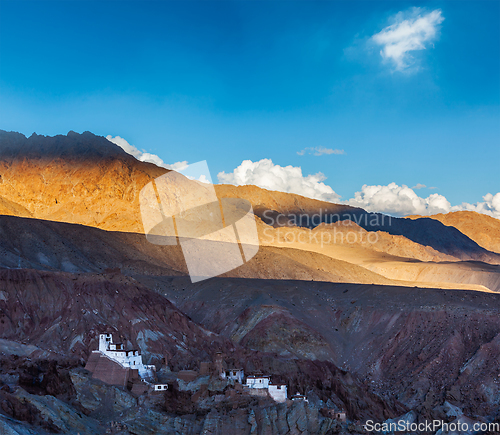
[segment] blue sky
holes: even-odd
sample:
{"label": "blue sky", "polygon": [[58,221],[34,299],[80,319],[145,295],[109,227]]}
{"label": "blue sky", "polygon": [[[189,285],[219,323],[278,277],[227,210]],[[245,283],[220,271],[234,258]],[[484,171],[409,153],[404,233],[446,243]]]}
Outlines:
{"label": "blue sky", "polygon": [[[167,162],[208,160],[214,179],[220,171],[233,175],[225,181],[238,179],[234,171],[245,159],[254,163],[271,158],[273,165],[301,167],[303,177],[321,172],[327,178],[321,181],[345,201],[353,198],[363,185],[388,186],[394,183],[401,189],[388,188],[393,200],[412,199],[401,186],[427,185],[412,191],[421,199],[440,194],[452,205],[481,202],[484,195],[500,192],[500,1],[383,2],[371,1],[294,2],[290,1],[145,2],[93,1],[28,2],[0,0],[0,128],[29,134],[66,134],[69,130],[121,137],[138,148],[157,155]],[[373,35],[399,38],[402,21],[414,26],[419,17],[431,33],[415,35],[424,50],[404,46],[416,41],[402,40],[404,53],[398,58],[382,56],[383,45]],[[372,203],[366,190],[357,202],[370,208],[404,215],[406,210],[384,205],[385,196]],[[247,181],[258,183],[266,165],[247,166]],[[308,147],[345,151],[337,154],[299,153]],[[287,177],[291,171],[276,170],[276,177]],[[279,179],[286,191],[289,182]]]}

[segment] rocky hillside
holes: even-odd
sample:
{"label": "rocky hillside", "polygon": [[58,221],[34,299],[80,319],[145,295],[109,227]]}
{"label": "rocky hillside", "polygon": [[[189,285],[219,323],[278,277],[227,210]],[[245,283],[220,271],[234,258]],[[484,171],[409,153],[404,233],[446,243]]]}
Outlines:
{"label": "rocky hillside", "polygon": [[[275,226],[298,226],[313,228],[323,223],[327,224],[349,220],[366,230],[373,232],[382,231],[393,236],[401,236],[423,247],[429,247],[440,253],[451,256],[461,260],[478,260],[500,264],[500,257],[479,246],[477,242],[453,227],[449,227],[435,220],[427,218],[419,218],[411,219],[390,217],[377,213],[369,213],[362,209],[348,206],[329,203],[280,192],[272,192],[252,186],[234,186],[222,185],[216,187],[218,194],[222,197],[237,197],[246,199],[252,203],[255,214],[261,218],[264,223]],[[408,245],[405,257],[412,257],[413,251]],[[278,219],[278,214],[283,216]]]}
{"label": "rocky hillside", "polygon": [[195,321],[226,338],[254,350],[274,352],[282,356],[330,361],[341,368],[359,376],[377,392],[391,394],[408,407],[428,416],[434,415],[434,409],[449,400],[473,418],[494,416],[500,408],[500,367],[497,362],[500,355],[500,295],[467,291],[309,282],[229,279],[213,279],[207,282],[192,284],[184,278],[157,278],[145,277],[140,280],[155,287]]}
{"label": "rocky hillside", "polygon": [[166,299],[130,278],[119,274],[103,274],[99,275],[40,272],[32,270],[0,270],[0,338],[21,342],[61,355],[73,356],[86,360],[91,350],[97,348],[97,335],[105,330],[116,334],[131,348],[139,348],[151,360],[158,363],[166,356],[172,367],[185,367],[202,359],[207,359],[215,348],[227,349],[233,346],[227,341],[194,323]]}
{"label": "rocky hillside", "polygon": [[[406,411],[404,406],[371,390],[367,384],[328,361],[315,361],[308,358],[299,359],[266,351],[256,351],[205,328],[184,314],[163,296],[132,279],[118,274],[74,274],[25,270],[5,270],[0,273],[0,426],[19,433],[83,433],[100,434],[114,422],[127,429],[126,434],[145,434],[161,420],[166,432],[175,426],[180,434],[202,433],[209,426],[232,428],[240,426],[245,429],[240,433],[251,433],[252,428],[284,424],[288,427],[298,425],[297,433],[326,433],[334,422],[321,416],[319,410],[330,400],[347,409],[352,420],[375,418],[381,420],[397,416]],[[168,361],[168,372],[184,369],[199,369],[200,361],[212,361],[215,353],[220,351],[248,373],[263,370],[288,384],[291,392],[306,391],[315,402],[305,408],[289,403],[278,407],[268,399],[262,401],[241,397],[241,403],[224,395],[229,385],[217,381],[195,399],[185,395],[177,384],[158,402],[150,403],[132,396],[129,392],[91,380],[81,366],[93,349],[97,348],[97,333],[112,332],[129,348],[141,348],[146,363],[155,363],[162,370],[164,358]]]}
{"label": "rocky hillside", "polygon": [[[115,433],[123,434],[178,433],[182,435],[208,433],[254,433],[299,434],[364,433],[360,423],[368,418],[381,421],[403,415],[415,422],[438,417],[450,422],[456,417],[446,409],[464,413],[472,421],[498,421],[500,390],[498,384],[499,330],[499,296],[485,293],[340,284],[218,278],[192,285],[186,277],[164,278],[145,276],[139,282],[116,274],[76,274],[14,270],[0,273],[0,428],[7,434],[87,433],[92,434]],[[194,368],[220,350],[247,373],[260,370],[287,384],[291,392],[306,393],[310,402],[278,404],[231,395],[226,385],[203,377],[191,386],[172,384],[167,394],[156,399],[136,398],[126,391],[94,381],[81,367],[81,361],[96,345],[95,334],[113,330],[129,346],[140,346],[148,361],[158,364],[165,355],[172,370]],[[322,415],[321,408],[335,406],[347,409],[351,423],[343,425]]]}
{"label": "rocky hillside", "polygon": [[[221,277],[191,284],[181,247],[150,244],[143,233],[138,198],[141,188],[167,170],[137,160],[104,138],[89,133],[50,137],[0,132],[0,386],[0,434],[43,435],[50,433],[143,435],[150,434],[301,434],[364,433],[360,423],[368,418],[382,421],[400,416],[410,420],[465,418],[491,422],[499,419],[500,294],[500,256],[495,246],[496,221],[466,215],[411,219],[396,219],[355,208],[247,186],[215,186],[220,197],[243,197],[253,204],[261,244],[258,254],[247,263]],[[97,382],[82,367],[100,332],[112,332],[130,348],[140,347],[146,362],[156,364],[169,389],[164,395],[135,397],[131,392]],[[199,374],[192,382],[182,381],[181,370],[199,369],[200,363],[210,361],[220,351],[231,364],[249,373],[261,371],[270,374],[274,381],[287,384],[290,393],[305,393],[310,402],[277,403],[242,393],[227,381]],[[348,420],[344,425],[323,411],[336,407],[347,410]],[[317,212],[324,216],[318,221],[311,220]]]}

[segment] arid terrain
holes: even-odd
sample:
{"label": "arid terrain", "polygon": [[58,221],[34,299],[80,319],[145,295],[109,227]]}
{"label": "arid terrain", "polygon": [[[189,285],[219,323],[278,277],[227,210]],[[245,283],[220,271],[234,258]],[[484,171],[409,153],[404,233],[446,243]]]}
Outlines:
{"label": "arid terrain", "polygon": [[[497,219],[489,216],[469,211],[461,211],[445,214],[437,214],[430,217],[439,221],[447,226],[452,226],[475,241],[481,246],[493,252],[500,253],[500,227]],[[416,219],[420,218],[420,216],[408,216],[408,218]]]}
{"label": "arid terrain", "polygon": [[[137,160],[104,138],[88,133],[51,137],[0,132],[0,431],[1,435],[62,433],[73,434],[307,434],[364,433],[362,425],[368,418],[381,422],[403,416],[408,421],[469,419],[478,422],[500,421],[500,220],[468,211],[428,217],[395,218],[340,204],[333,204],[251,186],[216,185],[218,198],[242,198],[252,203],[260,245],[259,252],[247,263],[218,277],[192,284],[180,246],[155,245],[145,239],[138,197],[142,187],[168,170]],[[155,364],[159,378],[169,384],[168,391],[159,395],[133,395],[131,391],[94,380],[84,366],[91,352],[97,348],[97,335],[110,331],[129,347],[141,349],[145,364]],[[269,398],[241,395],[231,383],[201,373],[201,364],[213,360],[220,351],[230,366],[243,368],[246,374],[262,372],[287,385],[289,395],[303,393],[309,400],[276,403]],[[346,410],[348,422],[340,422],[324,411],[331,408]],[[198,375],[189,381],[182,380],[186,369]]]}

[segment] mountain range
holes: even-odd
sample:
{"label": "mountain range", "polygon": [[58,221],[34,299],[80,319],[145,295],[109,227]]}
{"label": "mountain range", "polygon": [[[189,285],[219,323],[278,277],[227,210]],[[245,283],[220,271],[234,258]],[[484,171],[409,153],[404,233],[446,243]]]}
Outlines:
{"label": "mountain range", "polygon": [[[75,433],[81,425],[91,433],[102,433],[110,421],[121,421],[134,431],[116,433],[173,433],[143,429],[161,415],[182,434],[202,433],[203,427],[216,425],[213,434],[236,423],[251,434],[253,417],[258,433],[333,433],[333,426],[317,412],[330,401],[347,410],[352,424],[370,418],[381,420],[407,415],[418,421],[440,417],[453,421],[455,407],[472,421],[499,421],[500,397],[498,362],[500,351],[499,297],[500,285],[500,220],[472,212],[398,218],[252,186],[215,185],[218,198],[242,198],[252,203],[260,244],[258,254],[242,266],[216,278],[192,284],[180,246],[153,245],[146,240],[141,221],[139,194],[144,186],[169,170],[139,161],[106,139],[87,132],[51,137],[0,131],[0,360],[0,428],[9,434],[40,434],[52,431]],[[152,404],[135,402],[106,414],[107,398],[123,393],[104,389],[99,403],[91,406],[78,388],[94,389],[81,366],[97,344],[97,333],[110,330],[129,346],[140,348],[146,360],[160,368],[166,359],[169,371],[194,369],[220,351],[247,372],[263,371],[288,384],[289,389],[312,397],[305,411],[296,404],[276,409],[265,403],[254,403],[228,413],[216,407],[203,410],[202,401],[193,404],[180,393],[160,411]],[[43,376],[62,387],[30,389],[21,381],[33,371],[34,360]],[[307,424],[278,429],[280,418],[296,421],[301,411],[308,415]],[[19,403],[29,403],[36,418],[29,418]],[[143,428],[137,428],[137,405],[143,410]],[[73,417],[64,421],[62,408]]]}

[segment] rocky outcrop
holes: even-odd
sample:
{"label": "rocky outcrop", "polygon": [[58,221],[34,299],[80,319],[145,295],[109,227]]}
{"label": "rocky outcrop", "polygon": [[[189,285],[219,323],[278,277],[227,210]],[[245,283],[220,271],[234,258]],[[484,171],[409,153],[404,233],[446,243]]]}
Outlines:
{"label": "rocky outcrop", "polygon": [[[231,389],[227,383],[218,385],[220,389],[205,390],[205,395],[193,396],[191,389],[181,393],[176,387],[154,397],[155,393],[135,398],[128,391],[92,379],[86,370],[63,363],[54,367],[57,372],[69,373],[70,389],[64,394],[52,395],[43,390],[31,394],[24,388],[11,382],[0,388],[0,426],[6,434],[46,434],[46,430],[52,433],[94,435],[108,433],[128,435],[167,434],[176,433],[180,435],[222,434],[326,434],[337,433],[347,429],[348,424],[324,416],[320,409],[326,405],[332,406],[320,400],[312,389],[309,393],[311,400],[277,404],[269,398],[252,396]],[[27,365],[16,366],[4,360],[0,370],[0,383],[8,379],[7,371],[16,370],[22,379]],[[43,360],[38,360],[41,368],[51,371]]]}
{"label": "rocky outcrop", "polygon": [[112,360],[106,356],[99,353],[92,352],[87,360],[86,369],[91,372],[94,379],[98,379],[110,385],[120,386],[124,388],[127,387],[131,374],[131,369],[123,367],[118,363]]}

